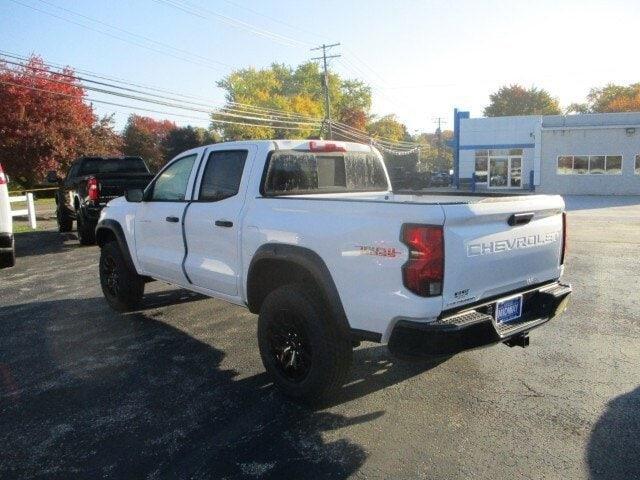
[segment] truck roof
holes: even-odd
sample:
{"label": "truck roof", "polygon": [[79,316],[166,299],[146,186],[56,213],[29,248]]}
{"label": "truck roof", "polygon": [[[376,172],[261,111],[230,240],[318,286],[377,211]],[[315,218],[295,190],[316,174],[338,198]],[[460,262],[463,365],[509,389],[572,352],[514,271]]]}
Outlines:
{"label": "truck roof", "polygon": [[372,146],[360,143],[339,141],[326,140],[294,139],[292,140],[253,140],[226,142],[208,145],[208,146],[219,145],[231,146],[262,145],[267,144],[272,150],[312,150],[311,143],[313,142],[318,148],[328,144],[332,144],[350,151],[371,152],[377,151]]}

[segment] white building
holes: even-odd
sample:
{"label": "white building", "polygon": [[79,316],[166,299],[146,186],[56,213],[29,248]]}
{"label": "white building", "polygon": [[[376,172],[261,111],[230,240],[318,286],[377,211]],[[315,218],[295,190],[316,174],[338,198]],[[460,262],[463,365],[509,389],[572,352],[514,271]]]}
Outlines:
{"label": "white building", "polygon": [[597,114],[469,118],[468,112],[456,111],[454,121],[454,138],[451,145],[454,150],[454,182],[461,188],[475,188],[483,190],[528,189],[543,193],[617,195],[640,194],[640,113],[615,113]]}

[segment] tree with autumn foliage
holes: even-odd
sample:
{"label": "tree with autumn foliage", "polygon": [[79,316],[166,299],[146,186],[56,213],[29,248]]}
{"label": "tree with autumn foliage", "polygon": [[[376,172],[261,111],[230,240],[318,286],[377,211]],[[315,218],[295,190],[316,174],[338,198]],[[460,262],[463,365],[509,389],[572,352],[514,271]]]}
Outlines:
{"label": "tree with autumn foliage", "polygon": [[11,177],[28,187],[42,181],[47,171],[54,170],[62,175],[77,156],[96,152],[113,154],[119,152],[119,145],[114,136],[112,121],[108,118],[98,121],[91,105],[86,102],[84,89],[77,80],[72,69],[67,67],[58,72],[51,71],[38,56],[32,56],[24,66],[10,68],[0,61],[0,162]]}
{"label": "tree with autumn foliage", "polygon": [[484,115],[488,117],[525,115],[547,115],[560,114],[561,112],[558,99],[551,96],[546,90],[533,87],[528,89],[518,85],[502,86],[498,91],[490,95],[490,103],[484,110]]}
{"label": "tree with autumn foliage", "polygon": [[125,155],[140,156],[145,160],[152,171],[157,171],[165,164],[168,159],[168,153],[165,142],[171,131],[177,128],[175,123],[168,120],[158,120],[148,117],[132,114],[129,117],[123,133],[124,146],[123,148]]}
{"label": "tree with autumn foliage", "polygon": [[[306,62],[295,68],[280,64],[274,64],[267,68],[258,70],[253,68],[242,69],[232,72],[216,84],[226,91],[227,106],[212,116],[212,128],[221,132],[225,140],[283,138],[303,138],[320,135],[320,129],[317,125],[325,118],[325,100],[323,88],[323,77],[316,62]],[[371,89],[361,81],[341,79],[336,73],[329,73],[328,86],[332,118],[356,128],[363,128],[363,122],[366,123],[371,105]],[[271,115],[272,110],[276,112],[275,117]]]}
{"label": "tree with autumn foliage", "polygon": [[367,125],[367,130],[372,137],[377,139],[381,139],[389,141],[406,141],[410,139],[406,126],[402,123],[398,121],[397,117],[393,114],[389,114],[374,120]]}
{"label": "tree with autumn foliage", "polygon": [[593,88],[588,95],[586,103],[571,104],[567,109],[566,113],[600,113],[623,112],[636,112],[640,111],[640,83],[636,83],[626,86],[609,84],[601,88]]}

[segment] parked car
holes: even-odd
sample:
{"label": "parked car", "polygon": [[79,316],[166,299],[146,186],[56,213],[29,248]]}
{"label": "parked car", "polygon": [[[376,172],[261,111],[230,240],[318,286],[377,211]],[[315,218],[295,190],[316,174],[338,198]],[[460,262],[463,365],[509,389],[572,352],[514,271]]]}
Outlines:
{"label": "parked car", "polygon": [[5,268],[15,266],[15,242],[13,234],[12,218],[8,190],[8,178],[4,172],[0,163],[0,268]]}
{"label": "parked car", "polygon": [[95,243],[95,227],[101,210],[111,199],[122,196],[126,188],[144,188],[153,177],[143,159],[139,157],[81,157],[73,163],[64,179],[58,177],[54,171],[48,173],[47,178],[48,182],[59,184],[59,189],[55,194],[57,224],[60,232],[70,232],[73,227],[73,220],[77,221],[78,238],[81,244],[88,245]]}
{"label": "parked car", "polygon": [[258,345],[263,364],[282,392],[295,398],[317,399],[328,395],[346,381],[354,345],[363,340],[386,343],[393,354],[401,357],[447,355],[493,343],[527,346],[529,333],[563,311],[572,288],[559,280],[563,272],[566,227],[562,197],[555,195],[484,197],[480,194],[442,193],[421,196],[393,193],[381,155],[372,147],[356,143],[275,140],[222,143],[190,150],[170,161],[146,188],[127,190],[126,197],[111,201],[101,213],[96,232],[101,251],[99,266],[100,283],[107,302],[119,312],[137,308],[143,296],[146,280],[153,278],[245,307],[258,315]]}

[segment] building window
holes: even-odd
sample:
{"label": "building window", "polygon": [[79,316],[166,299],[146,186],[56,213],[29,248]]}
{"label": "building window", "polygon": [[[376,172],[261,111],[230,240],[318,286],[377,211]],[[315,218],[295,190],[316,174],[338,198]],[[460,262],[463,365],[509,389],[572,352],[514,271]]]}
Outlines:
{"label": "building window", "polygon": [[589,172],[588,168],[589,156],[573,156],[573,174],[586,174]]}
{"label": "building window", "polygon": [[557,173],[563,175],[567,174],[571,174],[573,170],[573,156],[558,156],[558,162]]}
{"label": "building window", "polygon": [[635,160],[635,173],[636,175],[640,175],[640,155],[636,155]]}
{"label": "building window", "polygon": [[475,176],[476,182],[481,183],[487,183],[488,167],[488,150],[476,150],[475,155]]}
{"label": "building window", "polygon": [[606,174],[610,174],[617,175],[622,173],[622,156],[606,156]]}
{"label": "building window", "polygon": [[[622,155],[593,155],[589,156],[583,155],[581,156],[558,156],[557,161],[557,174],[562,175],[569,175],[573,174],[582,175],[588,174],[597,175],[605,174],[614,175],[620,175],[622,172]],[[639,162],[636,159],[636,167]]]}
{"label": "building window", "polygon": [[[487,150],[475,150],[475,178],[477,183],[487,183],[488,177],[489,161],[490,157],[509,157],[513,156],[522,158],[523,154],[523,149],[491,149]],[[516,182],[518,187],[520,187],[519,180]],[[521,168],[521,164],[518,164],[517,168]]]}
{"label": "building window", "polygon": [[589,174],[604,174],[605,170],[605,156],[590,156],[589,159]]}

